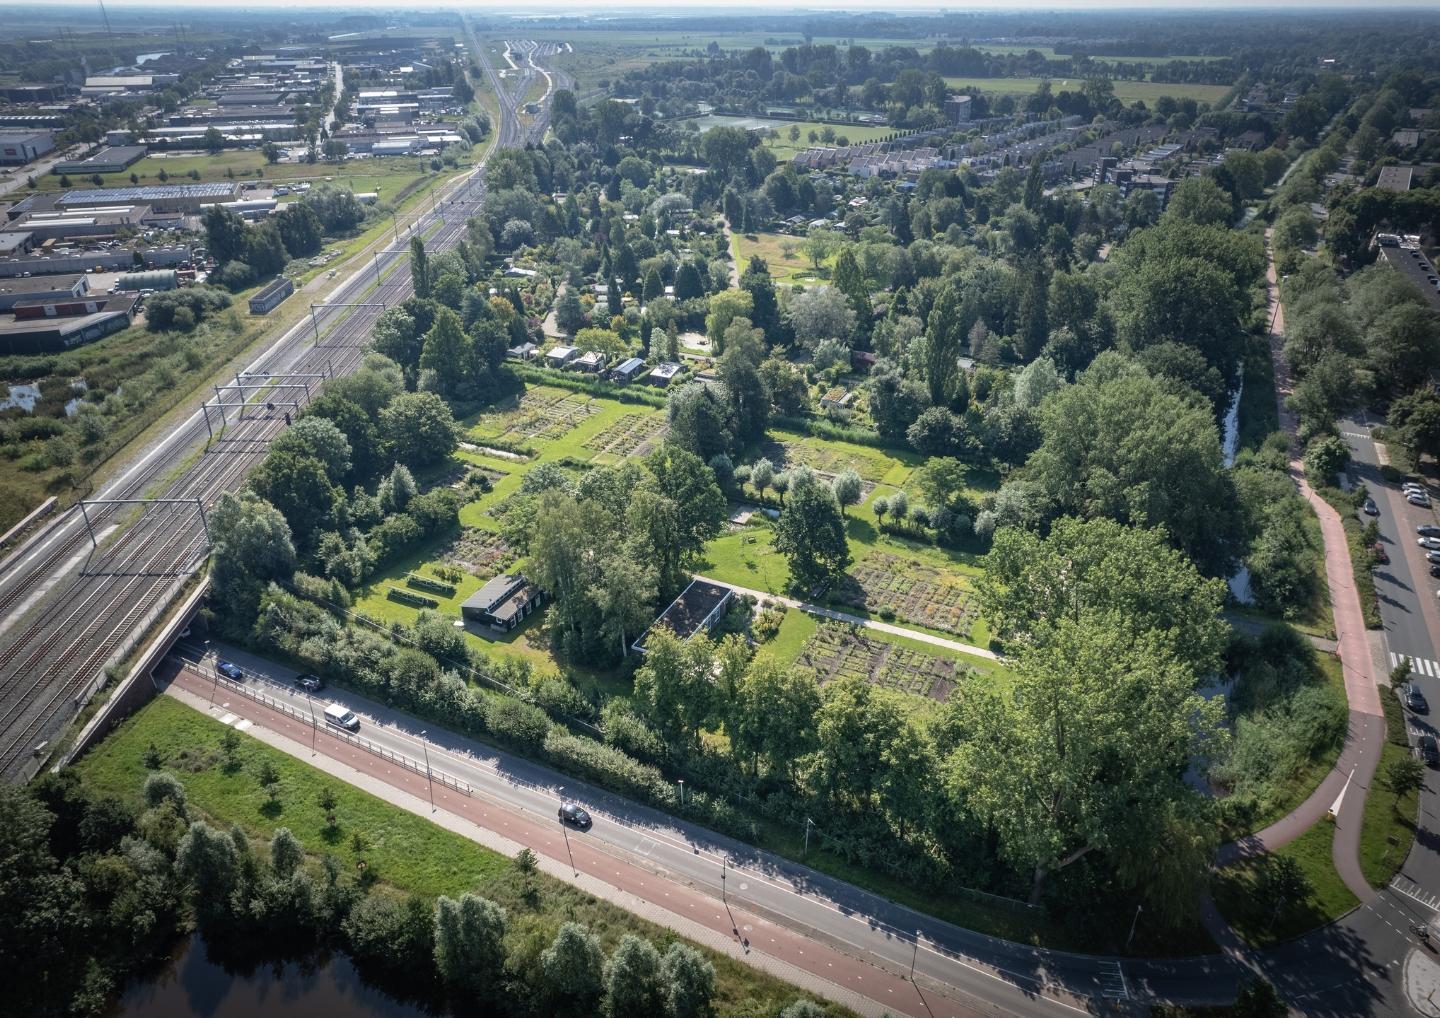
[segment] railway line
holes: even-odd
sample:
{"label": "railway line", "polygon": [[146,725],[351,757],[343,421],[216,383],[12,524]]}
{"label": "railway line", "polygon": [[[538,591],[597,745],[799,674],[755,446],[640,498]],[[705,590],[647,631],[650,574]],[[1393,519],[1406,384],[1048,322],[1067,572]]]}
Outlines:
{"label": "railway line", "polygon": [[[94,494],[105,503],[64,513],[5,566],[0,576],[0,774],[8,780],[27,779],[45,760],[48,745],[98,689],[104,669],[157,611],[169,602],[203,560],[209,543],[198,506],[208,510],[223,492],[236,490],[284,424],[284,407],[267,405],[261,394],[269,379],[298,375],[342,376],[360,366],[378,313],[411,295],[407,239],[420,234],[435,253],[453,247],[484,200],[484,160],[469,174],[431,196],[427,205],[394,222],[391,245],[373,254],[373,264],[359,267],[320,304],[312,304],[313,319],[294,325],[235,378],[247,399],[244,410],[216,405],[241,400],[207,400],[115,480]],[[525,130],[518,121],[516,96],[497,86],[501,108],[496,147],[514,147],[543,134],[544,113]],[[474,46],[493,85],[500,81],[478,43]],[[139,506],[122,502],[137,499],[178,500]],[[544,73],[527,51],[527,74]],[[541,103],[546,111],[554,86],[552,78]],[[315,392],[293,389],[301,403]]]}

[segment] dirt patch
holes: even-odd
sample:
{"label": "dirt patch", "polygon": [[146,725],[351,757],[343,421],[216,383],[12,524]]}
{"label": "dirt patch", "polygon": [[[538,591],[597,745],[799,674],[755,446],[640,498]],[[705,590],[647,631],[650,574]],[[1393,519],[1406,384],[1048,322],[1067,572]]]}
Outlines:
{"label": "dirt patch", "polygon": [[560,391],[531,390],[525,393],[515,408],[507,411],[483,415],[477,422],[473,432],[482,444],[487,437],[517,441],[528,439],[556,440],[599,411],[600,405],[588,397]]}

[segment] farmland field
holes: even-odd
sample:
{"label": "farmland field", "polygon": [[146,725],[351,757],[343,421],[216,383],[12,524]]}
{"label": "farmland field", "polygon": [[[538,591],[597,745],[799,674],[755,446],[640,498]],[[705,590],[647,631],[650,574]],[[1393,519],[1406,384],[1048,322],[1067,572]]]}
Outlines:
{"label": "farmland field", "polygon": [[[1177,99],[1192,98],[1198,101],[1215,102],[1224,97],[1230,90],[1229,86],[1201,84],[1113,80],[1114,95],[1126,105],[1140,100],[1150,105],[1164,95]],[[1049,80],[1053,91],[1078,90],[1083,84],[1083,79],[945,77],[946,85],[952,89],[974,88],[985,94],[1004,95],[1028,95],[1034,93],[1044,80]]]}
{"label": "farmland field", "polygon": [[897,620],[962,636],[967,635],[975,619],[975,608],[969,585],[937,568],[905,560],[882,551],[873,551],[857,561],[850,571],[848,581],[840,585],[831,597],[834,602],[857,610],[886,616],[893,615]]}

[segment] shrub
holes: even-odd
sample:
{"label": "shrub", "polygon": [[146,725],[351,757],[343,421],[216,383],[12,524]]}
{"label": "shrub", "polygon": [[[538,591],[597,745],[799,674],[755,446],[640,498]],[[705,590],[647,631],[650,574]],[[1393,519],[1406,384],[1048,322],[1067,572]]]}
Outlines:
{"label": "shrub", "polygon": [[455,587],[451,584],[411,572],[406,574],[406,585],[413,588],[441,595],[448,598],[455,596]]}

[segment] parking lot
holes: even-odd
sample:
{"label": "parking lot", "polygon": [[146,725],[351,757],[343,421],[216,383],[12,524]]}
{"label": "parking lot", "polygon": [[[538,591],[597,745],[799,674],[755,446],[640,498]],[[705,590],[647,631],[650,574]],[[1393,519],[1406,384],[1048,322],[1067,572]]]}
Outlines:
{"label": "parking lot", "polygon": [[1435,281],[1440,275],[1434,263],[1418,248],[1405,246],[1399,247],[1381,246],[1380,257],[1411,281],[1424,295],[1433,310],[1440,311],[1440,290]]}

